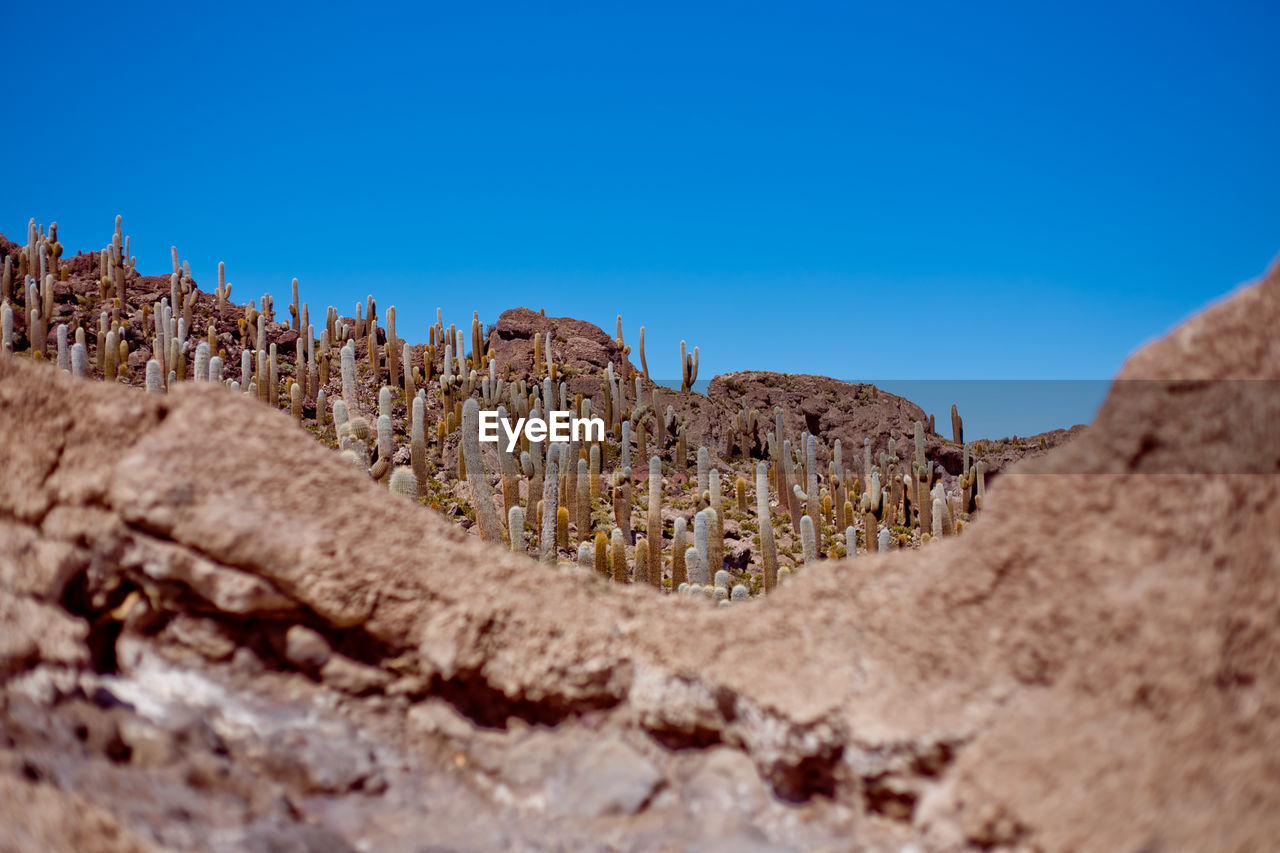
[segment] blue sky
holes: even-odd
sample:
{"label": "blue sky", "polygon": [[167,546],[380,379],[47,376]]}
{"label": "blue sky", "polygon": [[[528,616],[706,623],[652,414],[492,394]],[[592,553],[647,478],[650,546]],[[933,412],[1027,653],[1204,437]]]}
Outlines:
{"label": "blue sky", "polygon": [[398,308],[402,335],[421,338],[438,304],[456,322],[521,304],[594,321],[610,331],[619,312],[631,341],[645,324],[651,371],[678,376],[679,340],[701,347],[703,377],[738,369],[771,369],[859,378],[1109,378],[1133,349],[1266,268],[1280,247],[1280,53],[1273,48],[1280,18],[1276,3],[876,4],[842,3],[295,5],[67,3],[52,18],[37,4],[15,4],[6,20],[16,37],[0,57],[8,86],[0,231],[20,239],[28,218],[58,221],[67,249],[103,247],[120,212],[144,272],[166,272],[173,243],[207,287],[223,259],[239,300],[271,291],[282,306],[294,275],[314,309],[333,303],[348,313],[367,293]]}

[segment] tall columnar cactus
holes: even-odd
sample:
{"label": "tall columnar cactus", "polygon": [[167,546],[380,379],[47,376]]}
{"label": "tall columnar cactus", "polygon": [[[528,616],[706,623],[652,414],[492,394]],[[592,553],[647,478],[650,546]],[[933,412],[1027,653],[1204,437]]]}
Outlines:
{"label": "tall columnar cactus", "polygon": [[845,551],[847,557],[852,557],[857,554],[856,539],[856,528],[851,524],[845,528]]}
{"label": "tall columnar cactus", "polygon": [[699,494],[709,491],[709,453],[708,448],[704,445],[700,445],[697,450],[696,473],[697,471],[697,486]]}
{"label": "tall columnar cactus", "polygon": [[677,517],[674,522],[672,542],[672,584],[673,588],[689,581],[684,556],[687,545],[687,523],[684,517]]}
{"label": "tall columnar cactus", "polygon": [[59,324],[56,331],[57,339],[57,363],[59,368],[65,372],[70,372],[70,355],[68,343],[68,327],[64,324]]}
{"label": "tall columnar cactus", "polygon": [[871,553],[873,545],[877,538],[878,523],[876,515],[870,508],[870,499],[868,494],[864,493],[862,500],[863,516],[864,528],[863,532],[864,538],[864,545],[868,553]]}
{"label": "tall columnar cactus", "polygon": [[696,380],[698,371],[699,351],[695,345],[692,356],[687,354],[685,341],[681,340],[681,347],[682,379],[681,391],[691,391]]}
{"label": "tall columnar cactus", "polygon": [[712,521],[710,554],[713,568],[718,570],[723,564],[724,524],[724,517],[720,485],[719,470],[711,470],[709,478],[709,508],[712,513]]}
{"label": "tall columnar cactus", "polygon": [[738,512],[744,514],[747,512],[748,504],[747,487],[748,488],[746,479],[741,476],[737,476],[735,483],[735,495]]}
{"label": "tall columnar cactus", "polygon": [[564,550],[569,547],[569,536],[568,532],[569,524],[569,509],[565,506],[561,506],[557,509],[556,522],[556,544],[558,549]]}
{"label": "tall columnar cactus", "polygon": [[599,499],[601,492],[601,472],[602,462],[600,445],[592,444],[589,451],[589,484],[588,491],[590,500],[593,502]]}
{"label": "tall columnar cactus", "polygon": [[590,514],[591,504],[590,497],[588,464],[586,460],[579,458],[577,464],[577,479],[575,492],[576,504],[576,516],[575,523],[577,536],[581,541],[590,537]]}
{"label": "tall columnar cactus", "polygon": [[873,464],[871,441],[870,438],[864,438],[864,450],[863,485],[864,491],[869,491],[871,486],[871,476]]}
{"label": "tall columnar cactus", "polygon": [[800,527],[804,563],[807,567],[814,565],[818,558],[818,550],[813,518],[809,514],[801,517],[801,523]]}
{"label": "tall columnar cactus", "polygon": [[[425,490],[427,477],[427,457],[425,423],[425,399],[416,396],[411,398],[411,466],[417,480],[419,491]],[[317,406],[318,413],[322,408],[318,401]]]}
{"label": "tall columnar cactus", "polygon": [[207,342],[201,341],[196,348],[194,363],[194,372],[193,381],[200,382],[207,381],[208,375],[208,362],[210,355],[210,350]]}
{"label": "tall columnar cactus", "polygon": [[935,538],[939,538],[946,534],[946,530],[947,512],[944,499],[935,496],[932,500],[932,534]]}
{"label": "tall columnar cactus", "polygon": [[662,574],[662,536],[661,513],[662,487],[661,461],[658,456],[652,456],[649,462],[649,476],[648,480],[649,494],[646,533],[649,540],[653,544],[648,555],[648,582],[654,586],[660,586]]}
{"label": "tall columnar cactus", "polygon": [[355,408],[357,399],[356,392],[356,379],[355,352],[353,343],[349,342],[341,349],[341,370],[342,392],[343,399],[349,409]]}
{"label": "tall columnar cactus", "polygon": [[595,533],[594,542],[594,569],[599,575],[607,577],[609,574],[609,538],[603,530],[599,530]]}
{"label": "tall columnar cactus", "polygon": [[0,354],[11,354],[14,350],[14,315],[12,309],[6,300],[0,307],[0,339]]}
{"label": "tall columnar cactus", "polygon": [[556,530],[558,487],[558,464],[556,455],[548,454],[543,478],[543,495],[541,503],[541,527],[539,544],[541,562],[554,562],[556,558]]}
{"label": "tall columnar cactus", "polygon": [[882,528],[879,532],[877,542],[878,548],[878,552],[882,553],[886,553],[890,550],[891,542],[891,531],[887,528]]}
{"label": "tall columnar cactus", "polygon": [[210,358],[208,367],[209,373],[209,381],[215,383],[222,383],[223,379],[224,363],[222,357],[214,355]]}
{"label": "tall columnar cactus", "polygon": [[[290,407],[291,415],[295,421],[301,422],[303,414],[303,400],[301,388],[297,382],[290,383]],[[381,433],[381,418],[379,424]]]}
{"label": "tall columnar cactus", "polygon": [[491,542],[502,542],[504,535],[493,500],[493,494],[485,467],[479,440],[479,403],[473,398],[468,398],[463,407],[462,446],[468,478],[472,491],[477,520],[480,525],[482,537]]}
{"label": "tall columnar cactus", "polygon": [[[83,342],[79,341],[72,345],[71,354],[72,376],[83,377],[87,376],[88,370],[88,359],[86,346]],[[159,382],[159,375],[156,380]]]}
{"label": "tall columnar cactus", "polygon": [[525,553],[527,547],[525,539],[524,518],[524,511],[518,504],[511,507],[508,511],[508,536],[510,544],[510,550],[515,553]]}
{"label": "tall columnar cactus", "polygon": [[[704,584],[708,583],[706,566],[702,563],[697,547],[696,546],[686,548],[684,558],[690,584]],[[695,520],[695,532],[696,530],[696,518]]]}
{"label": "tall columnar cactus", "polygon": [[114,330],[108,332],[105,342],[104,365],[104,380],[109,381],[113,380],[117,374],[119,351],[117,334]]}
{"label": "tall columnar cactus", "polygon": [[628,578],[628,569],[626,560],[625,547],[622,531],[615,527],[610,534],[612,580],[617,583],[626,583]]}
{"label": "tall columnar cactus", "polygon": [[951,405],[951,417],[953,437],[953,441],[957,443],[963,444],[963,422],[961,417],[958,412],[956,405]]}
{"label": "tall columnar cactus", "polygon": [[807,514],[813,519],[815,524],[820,526],[821,522],[820,510],[821,504],[818,495],[817,454],[817,444],[815,436],[811,434],[805,438],[805,452],[806,492],[808,496],[806,503]]}
{"label": "tall columnar cactus", "polygon": [[765,592],[773,591],[777,583],[777,555],[768,496],[768,466],[763,461],[756,465],[755,475],[756,503],[757,517],[761,547]]}
{"label": "tall columnar cactus", "polygon": [[710,519],[708,511],[704,510],[695,514],[694,523],[694,544],[697,554],[697,571],[693,567],[689,567],[690,582],[695,583],[705,584],[710,582]]}
{"label": "tall columnar cactus", "polygon": [[146,363],[145,376],[145,388],[148,393],[162,393],[164,389],[161,366],[158,360],[152,358]]}

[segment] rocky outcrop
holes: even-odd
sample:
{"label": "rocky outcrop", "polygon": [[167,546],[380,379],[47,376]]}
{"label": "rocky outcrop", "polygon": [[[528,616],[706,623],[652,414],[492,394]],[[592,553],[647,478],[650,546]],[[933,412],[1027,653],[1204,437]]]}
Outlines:
{"label": "rocky outcrop", "polygon": [[1280,373],[1280,276],[1271,276],[1141,352],[1126,367],[1094,424],[1073,441],[999,479],[977,524],[923,550],[862,557],[806,570],[768,599],[723,609],[602,585],[513,556],[387,493],[274,411],[218,387],[184,387],[160,398],[0,358],[1,553],[19,568],[0,570],[6,637],[0,649],[0,779],[22,795],[0,801],[0,845],[17,846],[65,815],[64,831],[112,822],[121,834],[170,847],[266,848],[287,838],[317,849],[404,848],[425,838],[464,849],[518,846],[531,840],[572,849],[607,839],[621,848],[796,849],[897,846],[912,840],[930,849],[1262,849],[1280,833],[1280,787],[1270,759],[1280,735],[1280,447],[1276,442]]}

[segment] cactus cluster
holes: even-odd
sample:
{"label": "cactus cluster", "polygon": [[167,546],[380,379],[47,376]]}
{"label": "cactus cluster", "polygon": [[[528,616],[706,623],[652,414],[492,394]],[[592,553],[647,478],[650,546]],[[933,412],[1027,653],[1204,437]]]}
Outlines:
{"label": "cactus cluster", "polygon": [[[30,225],[27,244],[4,261],[0,308],[0,356],[49,360],[68,373],[140,385],[158,395],[185,381],[226,387],[284,411],[384,488],[475,527],[482,538],[548,563],[563,564],[618,583],[646,584],[728,604],[772,591],[800,568],[813,569],[829,558],[879,551],[955,534],[983,504],[986,467],[963,445],[963,470],[949,492],[926,453],[926,424],[917,421],[910,436],[877,447],[868,436],[859,455],[806,431],[788,435],[783,409],[775,407],[772,424],[752,407],[728,413],[717,431],[719,444],[695,435],[683,397],[650,381],[642,326],[639,335],[640,370],[631,365],[619,315],[615,339],[620,355],[587,384],[567,365],[551,332],[534,334],[532,371],[498,361],[478,313],[461,329],[437,314],[424,345],[398,338],[394,305],[381,316],[371,294],[346,318],[330,305],[317,328],[293,278],[288,323],[276,322],[270,294],[241,307],[232,303],[223,263],[212,294],[202,293],[174,247],[168,292],[142,301],[128,241],[118,217],[109,247],[91,256],[96,283],[79,308],[55,300],[55,283],[69,279],[56,229]],[[546,445],[521,435],[515,448],[480,443],[477,424],[482,410],[507,423],[567,409],[605,421],[605,438]],[[697,382],[699,352],[681,343],[681,394]],[[963,426],[953,406],[953,435],[962,442]]]}

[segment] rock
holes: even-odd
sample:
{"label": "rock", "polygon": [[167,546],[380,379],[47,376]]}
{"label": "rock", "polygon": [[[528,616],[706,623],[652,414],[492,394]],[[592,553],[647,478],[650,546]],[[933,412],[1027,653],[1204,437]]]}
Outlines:
{"label": "rock", "polygon": [[335,654],[320,668],[319,677],[327,684],[346,693],[357,695],[367,694],[386,687],[393,679],[392,675],[384,671]]}
{"label": "rock", "polygon": [[299,624],[291,626],[286,633],[285,639],[286,643],[285,656],[287,660],[307,672],[318,672],[331,658],[332,652],[327,640],[315,630]]}
{"label": "rock", "polygon": [[549,795],[552,810],[563,815],[592,818],[613,815],[629,815],[641,810],[663,780],[663,775],[655,765],[621,740],[610,738],[593,743],[563,768]]}

